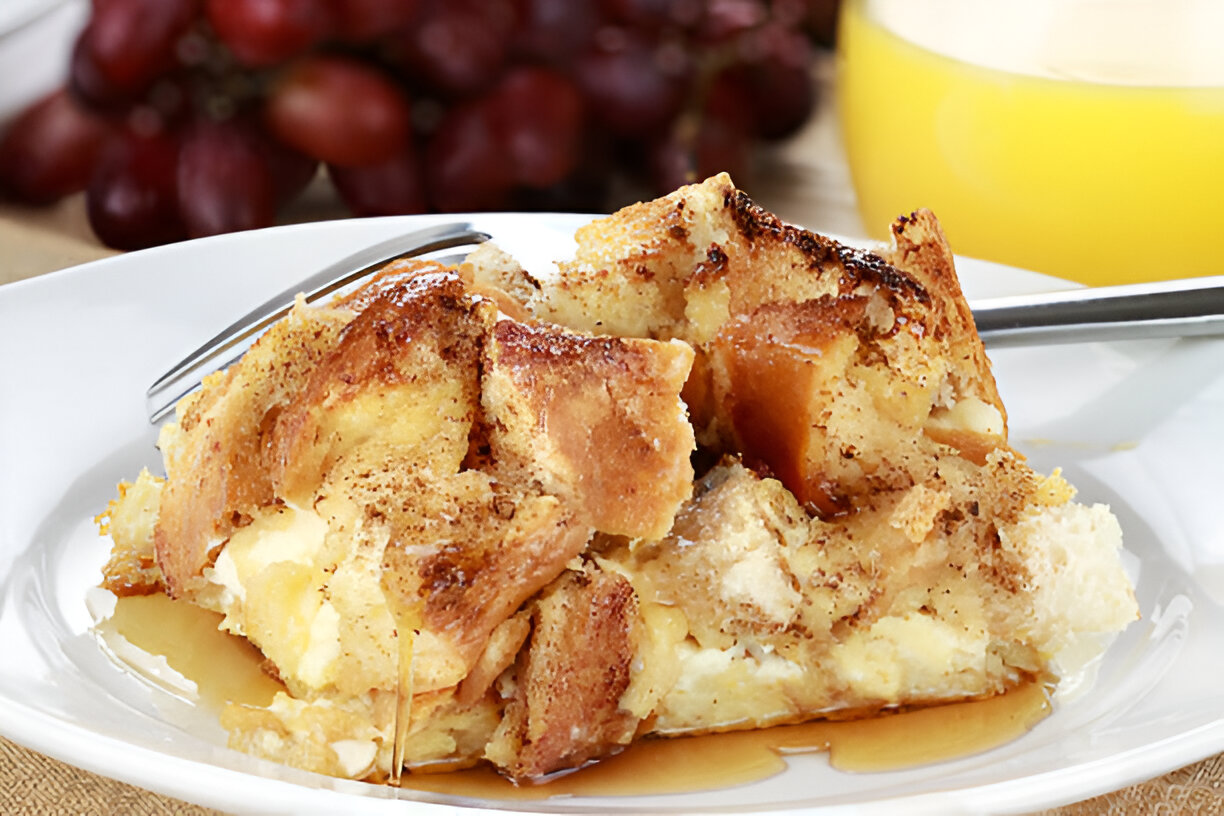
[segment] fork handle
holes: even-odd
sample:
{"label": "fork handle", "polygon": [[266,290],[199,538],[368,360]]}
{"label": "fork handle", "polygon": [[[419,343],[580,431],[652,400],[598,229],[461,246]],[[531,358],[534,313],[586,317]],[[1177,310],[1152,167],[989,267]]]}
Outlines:
{"label": "fork handle", "polygon": [[1224,334],[1224,275],[1147,283],[1076,289],[1058,292],[974,300],[971,305],[978,331],[985,343],[991,347]]}

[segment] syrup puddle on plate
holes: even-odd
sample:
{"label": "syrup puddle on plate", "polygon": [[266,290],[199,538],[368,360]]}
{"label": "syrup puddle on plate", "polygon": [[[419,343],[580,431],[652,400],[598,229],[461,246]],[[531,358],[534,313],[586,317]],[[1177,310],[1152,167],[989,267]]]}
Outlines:
{"label": "syrup puddle on plate", "polygon": [[761,781],[786,769],[786,754],[828,751],[831,766],[846,772],[893,771],[980,753],[1022,736],[1050,713],[1049,686],[1031,681],[1006,694],[985,700],[929,707],[853,721],[832,722],[820,721],[748,731],[639,741],[621,753],[576,772],[554,778],[544,784],[516,786],[485,767],[436,774],[416,773],[404,776],[402,787],[476,798],[529,800],[560,796],[654,795],[712,790]]}
{"label": "syrup puddle on plate", "polygon": [[[644,739],[619,754],[577,771],[554,777],[544,784],[516,786],[487,768],[405,774],[400,785],[406,788],[475,798],[529,800],[561,796],[620,796],[680,793],[726,788],[762,780],[786,770],[786,754],[828,751],[831,766],[848,773],[897,770],[978,754],[1022,736],[1051,712],[1049,684],[1033,681],[995,698],[916,709],[853,721],[811,723],[690,737]],[[112,616],[97,625],[98,635],[130,669],[165,688],[164,664],[195,686],[198,702],[219,712],[226,701],[265,706],[283,686],[261,670],[262,655],[245,640],[217,630],[221,615],[158,594],[118,598]]]}
{"label": "syrup puddle on plate", "polygon": [[218,629],[223,615],[159,594],[117,598],[112,615],[97,624],[95,631],[112,653],[130,669],[156,685],[183,696],[191,697],[218,713],[228,701],[265,707],[284,686],[262,670],[263,655],[246,640]]}

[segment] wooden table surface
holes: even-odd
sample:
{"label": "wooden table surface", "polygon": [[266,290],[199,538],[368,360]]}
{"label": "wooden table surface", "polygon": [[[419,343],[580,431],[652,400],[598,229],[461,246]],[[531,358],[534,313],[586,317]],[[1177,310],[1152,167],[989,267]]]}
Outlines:
{"label": "wooden table surface", "polygon": [[[753,184],[746,192],[784,219],[824,232],[848,236],[864,236],[835,124],[828,85],[831,65],[818,66],[825,102],[811,124],[794,140],[761,156]],[[208,815],[215,812],[175,800],[77,769],[0,738],[0,813],[10,816],[73,814],[107,816],[158,814]],[[22,280],[113,254],[96,242],[89,229],[80,195],[43,210],[0,204],[0,285]],[[1147,782],[1048,812],[1062,816],[1086,816],[1093,814],[1224,814],[1224,755],[1219,755]],[[321,184],[290,215],[291,220],[329,217],[339,212]]]}

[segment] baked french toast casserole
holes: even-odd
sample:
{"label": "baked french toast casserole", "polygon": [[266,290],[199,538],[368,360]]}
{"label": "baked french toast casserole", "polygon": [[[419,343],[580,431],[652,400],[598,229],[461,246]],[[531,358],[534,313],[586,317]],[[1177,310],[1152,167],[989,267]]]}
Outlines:
{"label": "baked french toast casserole", "polygon": [[320,773],[378,782],[415,770],[489,763],[513,781],[534,780],[611,755],[635,740],[833,718],[865,717],[896,708],[988,697],[1061,670],[1060,657],[1087,640],[1119,631],[1138,616],[1132,588],[1120,562],[1121,530],[1107,506],[1081,504],[1060,474],[1037,474],[1008,443],[1007,416],[937,219],[923,210],[895,221],[892,246],[870,253],[789,225],[757,206],[723,174],[594,221],[578,231],[576,254],[553,271],[528,270],[490,243],[453,269],[427,260],[394,262],[355,291],[318,307],[300,303],[238,362],[183,399],[159,439],[166,474],[125,482],[101,519],[114,547],[103,584],[118,594],[161,592],[225,615],[222,627],[254,643],[285,688],[268,707],[232,704],[221,713],[234,748]]}

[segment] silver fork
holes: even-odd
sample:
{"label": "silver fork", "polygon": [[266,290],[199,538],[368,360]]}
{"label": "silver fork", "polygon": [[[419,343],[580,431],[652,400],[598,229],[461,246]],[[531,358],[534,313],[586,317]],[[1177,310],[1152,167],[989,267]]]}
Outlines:
{"label": "silver fork", "polygon": [[273,297],[233,323],[197,349],[156,380],[146,392],[146,405],[151,423],[156,423],[169,414],[180,399],[197,388],[204,376],[236,362],[266,329],[289,313],[298,294],[304,294],[306,302],[314,302],[361,280],[393,261],[406,258],[423,257],[443,251],[475,246],[490,239],[490,234],[467,222],[451,222],[407,233],[370,246],[336,262]]}
{"label": "silver fork", "polygon": [[[971,306],[979,333],[989,347],[1224,334],[1224,276],[1217,276],[1014,296],[972,301]],[[265,329],[288,313],[298,292],[310,303],[360,280],[391,261],[475,245],[491,239],[491,235],[466,222],[454,222],[420,230],[370,246],[330,266],[267,301],[218,334],[161,377],[146,392],[150,421],[156,423],[169,414],[178,400],[198,387],[203,376],[235,362]]]}
{"label": "silver fork", "polygon": [[1219,335],[1224,334],[1224,275],[1144,283],[1074,289],[1058,292],[1001,297],[974,301],[970,303],[979,333],[988,346],[995,348],[1011,346],[1097,341]]}

